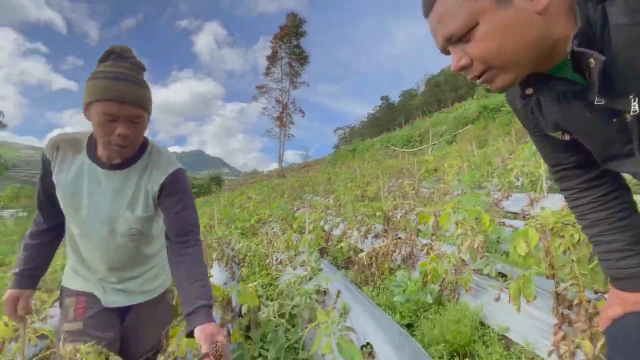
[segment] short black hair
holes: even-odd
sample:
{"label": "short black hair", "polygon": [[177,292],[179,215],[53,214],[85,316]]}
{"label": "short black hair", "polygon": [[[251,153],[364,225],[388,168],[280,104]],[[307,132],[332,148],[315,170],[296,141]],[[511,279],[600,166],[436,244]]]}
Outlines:
{"label": "short black hair", "polygon": [[429,16],[437,0],[422,0],[422,9],[424,18],[427,19]]}
{"label": "short black hair", "polygon": [[[423,15],[425,19],[429,19],[428,18],[437,0],[422,0],[422,5]],[[501,5],[505,5],[509,4],[513,1],[511,0],[495,0],[497,4]]]}

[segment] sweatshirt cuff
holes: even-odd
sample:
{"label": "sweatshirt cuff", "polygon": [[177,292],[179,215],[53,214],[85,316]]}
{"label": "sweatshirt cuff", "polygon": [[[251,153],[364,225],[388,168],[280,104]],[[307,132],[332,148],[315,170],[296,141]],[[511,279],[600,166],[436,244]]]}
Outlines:
{"label": "sweatshirt cuff", "polygon": [[9,285],[9,289],[27,290],[31,290],[35,291],[36,290],[40,280],[38,277],[28,276],[17,274],[13,274],[11,281]]}
{"label": "sweatshirt cuff", "polygon": [[201,325],[214,322],[213,314],[212,310],[212,306],[208,305],[204,305],[198,307],[191,312],[187,315],[185,315],[186,325],[186,338],[193,338],[195,328]]}
{"label": "sweatshirt cuff", "polygon": [[616,289],[625,292],[636,293],[640,293],[640,274],[631,277],[627,276],[623,278],[610,278],[610,284]]}

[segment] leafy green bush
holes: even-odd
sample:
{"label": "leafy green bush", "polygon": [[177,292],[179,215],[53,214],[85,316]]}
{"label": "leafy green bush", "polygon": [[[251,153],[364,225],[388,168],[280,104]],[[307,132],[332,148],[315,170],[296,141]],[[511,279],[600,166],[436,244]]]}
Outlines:
{"label": "leafy green bush", "polygon": [[35,203],[36,191],[33,186],[19,185],[11,185],[4,190],[0,196],[0,205],[5,207],[14,209],[19,208],[33,207]]}
{"label": "leafy green bush", "polygon": [[216,172],[205,175],[191,175],[190,177],[191,187],[192,193],[195,198],[199,198],[209,196],[220,191],[223,187],[224,181],[222,174]]}
{"label": "leafy green bush", "polygon": [[6,175],[8,171],[11,167],[11,164],[7,158],[1,155],[0,156],[0,176],[2,176]]}

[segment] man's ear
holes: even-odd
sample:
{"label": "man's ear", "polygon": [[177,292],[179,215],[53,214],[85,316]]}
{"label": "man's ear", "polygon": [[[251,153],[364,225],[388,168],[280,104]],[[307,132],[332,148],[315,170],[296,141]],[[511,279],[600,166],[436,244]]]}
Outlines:
{"label": "man's ear", "polygon": [[88,105],[83,106],[83,114],[86,120],[91,121],[89,116],[90,104],[86,104]]}

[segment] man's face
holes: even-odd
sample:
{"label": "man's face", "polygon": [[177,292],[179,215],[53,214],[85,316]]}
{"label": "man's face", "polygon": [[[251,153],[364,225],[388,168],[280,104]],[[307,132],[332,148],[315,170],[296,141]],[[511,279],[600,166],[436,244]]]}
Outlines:
{"label": "man's face", "polygon": [[90,104],[84,115],[92,122],[93,133],[100,148],[113,158],[121,161],[134,155],[144,140],[144,135],[148,127],[149,121],[149,115],[143,110],[137,107],[121,103],[104,101],[101,101]]}
{"label": "man's face", "polygon": [[435,5],[428,19],[431,32],[438,47],[442,53],[452,57],[452,70],[459,72],[481,84],[488,85],[493,91],[502,92],[516,84],[529,74],[536,71],[543,45],[540,41],[542,24],[536,12],[541,6],[540,1],[530,0],[514,0],[509,4],[503,5],[497,4],[495,0],[438,0]]}

